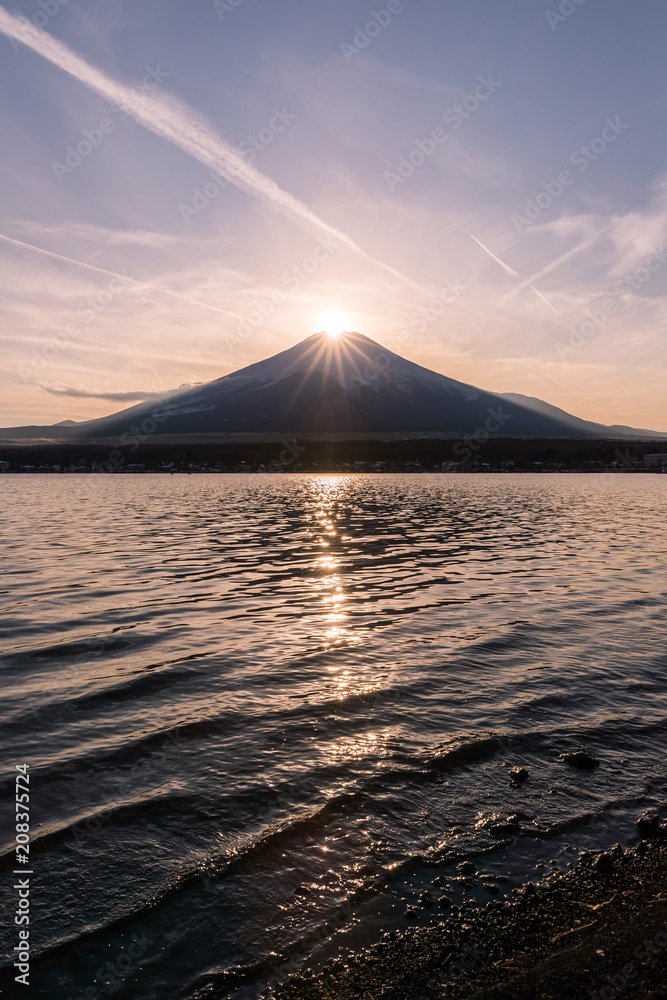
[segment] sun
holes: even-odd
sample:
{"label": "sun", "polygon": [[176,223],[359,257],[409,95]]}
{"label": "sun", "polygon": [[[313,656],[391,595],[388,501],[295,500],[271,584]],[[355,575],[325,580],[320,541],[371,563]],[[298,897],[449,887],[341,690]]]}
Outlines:
{"label": "sun", "polygon": [[344,332],[349,332],[351,328],[351,321],[349,315],[342,311],[331,310],[319,314],[317,320],[317,330],[325,332],[330,336],[335,337]]}

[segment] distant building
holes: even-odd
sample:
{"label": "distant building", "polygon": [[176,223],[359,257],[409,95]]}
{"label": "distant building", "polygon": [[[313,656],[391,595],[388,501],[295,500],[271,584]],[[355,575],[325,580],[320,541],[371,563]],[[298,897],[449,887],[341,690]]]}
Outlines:
{"label": "distant building", "polygon": [[667,467],[667,454],[663,453],[661,454],[648,454],[643,457],[644,466],[648,468],[660,468],[664,466]]}

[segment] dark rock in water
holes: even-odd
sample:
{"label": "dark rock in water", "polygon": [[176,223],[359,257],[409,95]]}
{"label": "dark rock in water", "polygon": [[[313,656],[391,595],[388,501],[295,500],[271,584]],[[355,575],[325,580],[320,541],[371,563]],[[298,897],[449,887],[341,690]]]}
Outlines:
{"label": "dark rock in water", "polygon": [[645,839],[659,838],[661,832],[660,821],[657,813],[647,812],[637,819],[636,823],[639,836]]}
{"label": "dark rock in water", "polygon": [[476,867],[472,862],[468,861],[464,861],[457,866],[457,870],[464,876],[471,876],[476,874]]}
{"label": "dark rock in water", "polygon": [[521,783],[525,781],[529,778],[529,772],[525,768],[519,767],[513,767],[509,772],[511,778],[514,783]]}
{"label": "dark rock in water", "polygon": [[446,908],[450,907],[451,903],[450,899],[446,895],[442,895],[438,901],[438,906],[442,908]]}
{"label": "dark rock in water", "polygon": [[431,884],[435,887],[442,887],[444,883],[442,877],[438,876],[437,877],[433,879]]}
{"label": "dark rock in water", "polygon": [[561,754],[560,757],[564,762],[571,766],[581,770],[593,770],[599,765],[600,761],[583,750]]}
{"label": "dark rock in water", "polygon": [[611,852],[603,853],[599,854],[593,865],[593,869],[597,872],[603,874],[608,874],[614,870],[615,862],[614,856]]}
{"label": "dark rock in water", "polygon": [[419,901],[422,906],[430,907],[434,905],[434,897],[430,891],[426,890],[420,894]]}
{"label": "dark rock in water", "polygon": [[487,892],[492,895],[497,895],[500,891],[498,886],[494,883],[484,883],[484,887]]}
{"label": "dark rock in water", "polygon": [[415,906],[410,905],[406,907],[405,914],[406,919],[416,919],[417,915],[417,911]]}

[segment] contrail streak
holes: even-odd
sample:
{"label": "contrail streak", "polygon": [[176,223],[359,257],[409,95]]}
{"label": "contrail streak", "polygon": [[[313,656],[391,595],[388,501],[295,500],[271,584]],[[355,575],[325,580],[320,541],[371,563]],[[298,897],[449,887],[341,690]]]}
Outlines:
{"label": "contrail streak", "polygon": [[536,289],[534,285],[530,284],[528,285],[536,295],[541,298],[548,307],[558,315],[560,315],[557,310],[546,298],[541,292]]}
{"label": "contrail streak", "polygon": [[0,233],[0,241],[43,255],[106,275],[119,278],[124,281],[130,282],[140,287],[153,290],[210,310],[239,319],[245,319],[241,315],[191,298],[150,283],[144,282],[125,275],[89,264],[9,237]]}
{"label": "contrail streak", "polygon": [[[535,288],[531,282],[546,273],[572,253],[568,253],[538,274],[533,276],[533,278],[525,280],[516,288],[511,292],[512,296],[525,287],[530,287],[535,294],[551,309],[558,314],[558,312],[545,297],[544,295]],[[502,267],[505,272],[514,277],[519,278],[520,276],[517,271],[507,265],[474,236],[468,230],[464,230],[471,239],[472,239],[495,261]]]}
{"label": "contrail streak", "polygon": [[487,247],[466,229],[464,231],[495,261],[502,267],[505,272],[514,277],[520,277],[517,271],[512,268],[501,260]]}
{"label": "contrail streak", "polygon": [[567,389],[572,389],[571,385],[564,383],[560,381],[545,371],[543,371],[542,374],[553,381],[557,384]]}
{"label": "contrail streak", "polygon": [[554,269],[581,251],[587,248],[594,242],[594,237],[583,241],[573,248],[563,254],[558,258],[547,265],[541,270],[524,281],[513,290],[512,294],[516,294],[527,286],[531,286],[534,281],[549,273]]}
{"label": "contrail streak", "polygon": [[97,70],[64,44],[35,26],[24,17],[14,16],[0,6],[0,32],[24,44],[89,87],[109,102],[120,107],[147,129],[171,142],[204,165],[228,177],[231,182],[244,191],[267,201],[310,231],[329,236],[401,281],[424,293],[422,287],[393,268],[371,256],[344,233],[325,222],[303,203],[247,162],[238,150],[220,138],[195,110],[173,95],[138,92]]}

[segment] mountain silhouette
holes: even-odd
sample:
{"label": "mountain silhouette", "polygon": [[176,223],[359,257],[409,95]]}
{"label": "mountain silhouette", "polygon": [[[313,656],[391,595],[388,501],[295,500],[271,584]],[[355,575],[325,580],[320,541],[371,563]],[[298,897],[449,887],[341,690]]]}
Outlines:
{"label": "mountain silhouette", "polygon": [[449,437],[478,433],[501,437],[611,438],[628,437],[661,438],[666,434],[616,425],[608,426],[583,420],[541,400],[512,393],[495,393],[452,379],[406,360],[360,333],[352,332],[333,337],[323,333],[312,335],[288,350],[212,381],[192,387],[179,389],[158,400],[152,399],[102,418],[76,423],[62,423],[49,428],[13,428],[15,438],[41,435],[86,439],[116,438],[126,434],[174,435],[267,434],[434,434]]}

